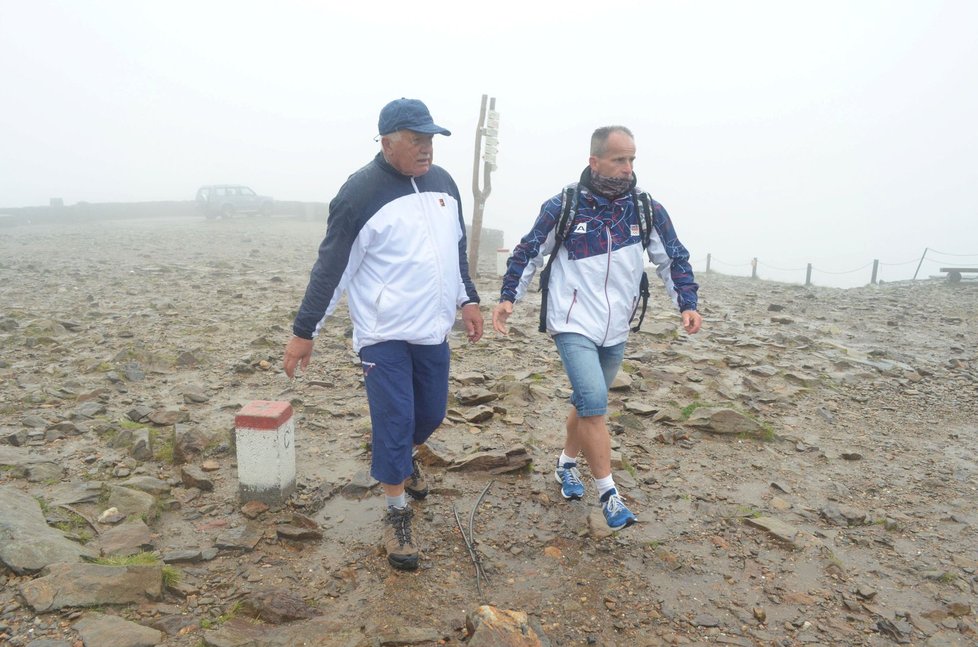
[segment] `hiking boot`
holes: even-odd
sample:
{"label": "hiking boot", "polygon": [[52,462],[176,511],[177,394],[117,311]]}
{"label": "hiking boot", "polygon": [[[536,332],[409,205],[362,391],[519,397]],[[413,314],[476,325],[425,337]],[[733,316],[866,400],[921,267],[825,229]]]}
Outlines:
{"label": "hiking boot", "polygon": [[561,484],[561,493],[564,498],[570,500],[580,500],[583,496],[585,492],[585,486],[581,480],[580,475],[575,463],[568,462],[556,468],[555,475],[557,482]]}
{"label": "hiking boot", "polygon": [[626,507],[620,495],[618,494],[616,489],[611,489],[604,494],[601,498],[602,509],[607,523],[610,529],[617,530],[632,525],[637,521],[637,517]]}
{"label": "hiking boot", "polygon": [[418,566],[419,552],[412,539],[412,531],[411,520],[414,512],[408,507],[401,509],[390,507],[385,518],[384,541],[388,560],[392,567],[401,570],[415,570]]}
{"label": "hiking boot", "polygon": [[429,491],[425,476],[421,469],[420,464],[416,458],[412,458],[413,469],[412,473],[405,482],[405,492],[415,499],[423,499],[428,495]]}

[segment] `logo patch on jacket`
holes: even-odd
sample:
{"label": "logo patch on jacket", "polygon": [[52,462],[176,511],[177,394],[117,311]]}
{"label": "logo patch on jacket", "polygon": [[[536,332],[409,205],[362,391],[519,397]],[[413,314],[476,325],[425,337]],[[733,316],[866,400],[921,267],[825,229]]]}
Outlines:
{"label": "logo patch on jacket", "polygon": [[586,223],[582,222],[583,223],[580,223],[575,226],[574,233],[582,234],[586,234],[587,232],[587,228]]}
{"label": "logo patch on jacket", "polygon": [[445,202],[443,198],[439,198],[438,200],[439,204],[441,207],[446,207]]}
{"label": "logo patch on jacket", "polygon": [[640,234],[639,226],[636,224],[634,224],[630,226],[630,234],[632,237],[639,236]]}

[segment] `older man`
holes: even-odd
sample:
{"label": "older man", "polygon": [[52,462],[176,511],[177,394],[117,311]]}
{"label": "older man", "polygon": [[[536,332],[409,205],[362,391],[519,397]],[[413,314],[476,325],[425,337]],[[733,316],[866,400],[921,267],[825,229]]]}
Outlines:
{"label": "older man", "polygon": [[451,135],[450,131],[435,124],[424,102],[403,98],[388,103],[379,114],[380,151],[372,161],[351,175],[330,204],[327,230],[285,350],[284,371],[291,378],[298,367],[305,369],[310,361],[315,337],[345,291],[353,324],[353,348],[361,360],[372,425],[371,475],[383,484],[386,500],[384,541],[390,565],[407,571],[418,567],[419,553],[412,536],[412,513],[405,494],[421,499],[429,492],[413,452],[441,424],[446,413],[450,354],[447,339],[459,308],[470,343],[480,340],[484,328],[478,295],[469,274],[460,195],[454,180],[445,170],[433,164],[433,135]]}

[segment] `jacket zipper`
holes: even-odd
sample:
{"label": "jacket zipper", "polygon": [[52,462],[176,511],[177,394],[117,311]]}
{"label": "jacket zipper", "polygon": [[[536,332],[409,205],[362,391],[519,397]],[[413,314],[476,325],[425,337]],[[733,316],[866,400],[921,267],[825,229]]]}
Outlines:
{"label": "jacket zipper", "polygon": [[441,278],[442,274],[440,264],[440,259],[438,253],[434,251],[435,247],[435,238],[431,229],[431,219],[427,213],[425,204],[421,193],[418,188],[413,176],[410,181],[417,200],[421,209],[427,235],[426,242],[434,262],[437,268],[436,275],[439,279],[439,294],[444,291],[441,282]]}
{"label": "jacket zipper", "polygon": [[606,260],[606,270],[604,282],[604,294],[606,302],[606,309],[607,315],[605,332],[601,342],[602,347],[607,339],[608,333],[610,329],[611,317],[611,306],[608,291],[608,286],[610,275],[612,247],[612,240],[610,227],[606,224],[604,227],[607,246]]}
{"label": "jacket zipper", "polygon": [[576,303],[577,299],[577,289],[575,288],[572,295],[572,301],[568,309],[567,314],[565,319],[565,323],[569,323],[572,311]]}

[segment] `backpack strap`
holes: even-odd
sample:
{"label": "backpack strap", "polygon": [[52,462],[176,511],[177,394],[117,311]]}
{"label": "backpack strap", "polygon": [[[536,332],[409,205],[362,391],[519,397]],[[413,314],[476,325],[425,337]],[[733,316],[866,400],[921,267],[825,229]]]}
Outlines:
{"label": "backpack strap", "polygon": [[646,311],[648,301],[650,297],[648,274],[644,270],[641,277],[639,289],[642,305],[639,319],[636,325],[631,328],[631,332],[637,332],[640,330]]}
{"label": "backpack strap", "polygon": [[[633,190],[633,200],[638,213],[638,221],[643,250],[642,254],[645,254],[651,239],[652,223],[652,203],[651,196],[646,192],[639,193]],[[641,327],[647,308],[647,304],[650,297],[648,274],[643,270],[640,282],[639,291],[642,302],[641,311],[638,322],[630,331],[638,332]]]}
{"label": "backpack strap", "polygon": [[575,184],[566,186],[562,192],[561,211],[556,227],[555,242],[555,248],[565,240],[570,233],[573,221],[576,216],[578,203],[578,186]]}
{"label": "backpack strap", "polygon": [[546,333],[547,305],[549,290],[549,282],[551,267],[557,256],[560,247],[568,235],[577,212],[578,184],[570,184],[562,190],[560,214],[554,229],[555,235],[555,242],[547,263],[540,277],[540,289],[542,297],[538,330]]}
{"label": "backpack strap", "polygon": [[651,239],[652,221],[652,200],[650,195],[646,192],[638,193],[636,190],[633,194],[633,199],[639,214],[639,226],[643,249],[647,249]]}

